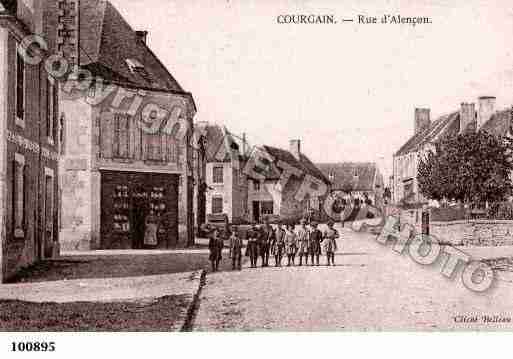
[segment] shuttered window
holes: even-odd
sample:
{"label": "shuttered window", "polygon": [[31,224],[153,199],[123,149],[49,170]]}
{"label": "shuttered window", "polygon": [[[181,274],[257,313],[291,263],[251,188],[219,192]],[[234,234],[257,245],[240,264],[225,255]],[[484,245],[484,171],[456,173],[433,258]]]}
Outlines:
{"label": "shuttered window", "polygon": [[130,150],[130,117],[125,114],[116,114],[114,117],[114,127],[113,156],[116,158],[129,158]]}

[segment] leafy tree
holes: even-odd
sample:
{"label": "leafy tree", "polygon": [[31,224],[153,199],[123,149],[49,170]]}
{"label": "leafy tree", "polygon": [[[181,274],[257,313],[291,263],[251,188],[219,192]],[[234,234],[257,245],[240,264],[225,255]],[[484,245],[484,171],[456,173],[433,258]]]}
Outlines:
{"label": "leafy tree", "polygon": [[435,151],[428,151],[419,163],[418,172],[419,191],[427,198],[437,200],[455,200],[467,203],[488,203],[503,200],[512,193],[513,185],[510,177],[513,170],[513,142],[509,138],[502,136],[494,136],[484,131],[469,133],[448,138],[437,144]]}

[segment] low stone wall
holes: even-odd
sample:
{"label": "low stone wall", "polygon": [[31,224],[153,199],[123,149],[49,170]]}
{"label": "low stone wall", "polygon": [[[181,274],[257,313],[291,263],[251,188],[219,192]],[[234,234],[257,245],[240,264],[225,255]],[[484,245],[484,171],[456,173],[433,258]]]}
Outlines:
{"label": "low stone wall", "polygon": [[461,221],[439,222],[434,221],[430,223],[430,235],[436,237],[440,242],[460,246],[490,246],[513,245],[513,221],[509,220],[459,220]]}

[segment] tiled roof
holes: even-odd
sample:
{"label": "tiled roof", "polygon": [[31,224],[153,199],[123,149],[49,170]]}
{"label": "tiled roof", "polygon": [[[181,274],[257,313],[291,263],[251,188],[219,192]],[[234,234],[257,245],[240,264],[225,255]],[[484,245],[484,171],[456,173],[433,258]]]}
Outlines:
{"label": "tiled roof", "polygon": [[[157,57],[139,37],[118,11],[110,2],[103,0],[80,0],[80,63],[95,75],[102,76],[106,81],[120,82],[137,87],[158,90],[183,92],[182,88]],[[143,65],[147,75],[130,69],[127,63],[126,59],[133,59]]]}
{"label": "tiled roof", "polygon": [[[289,151],[274,147],[268,146],[263,146],[263,150],[267,152],[276,162],[283,161],[294,167],[303,171],[303,172],[323,181],[328,184],[330,183],[328,179],[316,165],[312,163],[308,157],[301,153],[299,160],[295,158],[293,154]],[[271,171],[271,173],[266,175],[268,179],[276,179],[276,171]]]}
{"label": "tiled roof", "polygon": [[505,135],[510,130],[512,122],[512,109],[507,109],[495,113],[481,128],[480,131],[485,131],[493,135]]}
{"label": "tiled roof", "polygon": [[421,149],[426,144],[433,141],[439,136],[443,138],[447,135],[447,131],[454,131],[456,126],[459,132],[459,112],[454,112],[447,115],[442,116],[432,122],[428,128],[411,137],[399,150],[396,154],[397,157],[411,152],[415,152]]}
{"label": "tiled roof", "polygon": [[331,181],[333,190],[345,190],[350,187],[354,191],[372,191],[374,190],[377,167],[375,163],[359,163],[347,162],[345,163],[324,163],[316,164],[319,169],[323,172],[326,177],[334,176]]}
{"label": "tiled roof", "polygon": [[223,145],[224,137],[223,131],[221,126],[213,124],[203,123],[195,124],[195,131],[204,135],[206,140],[206,158],[207,162],[221,162],[225,159],[218,159],[216,156]]}

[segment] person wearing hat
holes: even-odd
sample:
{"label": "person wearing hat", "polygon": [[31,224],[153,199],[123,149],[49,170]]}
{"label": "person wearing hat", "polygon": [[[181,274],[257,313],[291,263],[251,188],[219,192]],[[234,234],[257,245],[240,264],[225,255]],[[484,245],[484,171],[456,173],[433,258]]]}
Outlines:
{"label": "person wearing hat", "polygon": [[262,267],[266,267],[269,265],[270,245],[274,241],[275,235],[274,229],[273,229],[268,220],[266,219],[265,224],[261,230],[260,243],[260,253],[262,261]]}
{"label": "person wearing hat", "polygon": [[294,226],[291,224],[287,224],[285,231],[285,238],[284,236],[285,244],[285,250],[287,255],[288,261],[287,267],[288,266],[295,265],[295,257],[297,250],[297,242],[296,235],[294,231]]}
{"label": "person wearing hat", "polygon": [[281,266],[281,265],[283,254],[285,247],[285,231],[282,227],[282,226],[281,222],[278,222],[276,231],[275,232],[273,240],[271,243],[271,252],[275,259],[275,265],[276,267]]}
{"label": "person wearing hat", "polygon": [[[319,260],[321,252],[321,244],[323,240],[323,236],[322,232],[318,229],[318,223],[316,222],[312,222],[311,227],[312,227],[310,233],[310,248],[311,260],[311,264],[319,266]],[[315,258],[315,263],[314,261]]]}
{"label": "person wearing hat", "polygon": [[253,225],[251,229],[251,230],[248,231],[247,254],[250,258],[250,262],[251,268],[256,268],[257,261],[258,255],[258,244],[259,240],[260,232],[256,225]]}
{"label": "person wearing hat", "polygon": [[212,271],[214,272],[218,271],[219,267],[219,263],[222,258],[222,250],[224,246],[224,242],[222,238],[219,234],[219,229],[215,227],[209,240],[209,248],[210,254],[209,258],[211,262],[212,266]]}
{"label": "person wearing hat", "polygon": [[236,269],[241,270],[242,249],[243,245],[242,240],[239,235],[239,230],[235,227],[231,228],[231,235],[229,239],[230,247],[230,256],[232,259],[232,269],[234,270]]}
{"label": "person wearing hat", "polygon": [[323,236],[325,237],[323,243],[327,258],[327,264],[328,266],[332,265],[335,266],[335,253],[337,250],[337,238],[339,238],[338,231],[333,228],[334,224],[331,220],[328,224],[328,229]]}
{"label": "person wearing hat", "polygon": [[305,265],[308,265],[308,259],[310,243],[309,232],[306,226],[306,222],[303,218],[300,222],[300,228],[296,231],[298,246],[299,266],[302,266],[303,256],[305,259]]}

